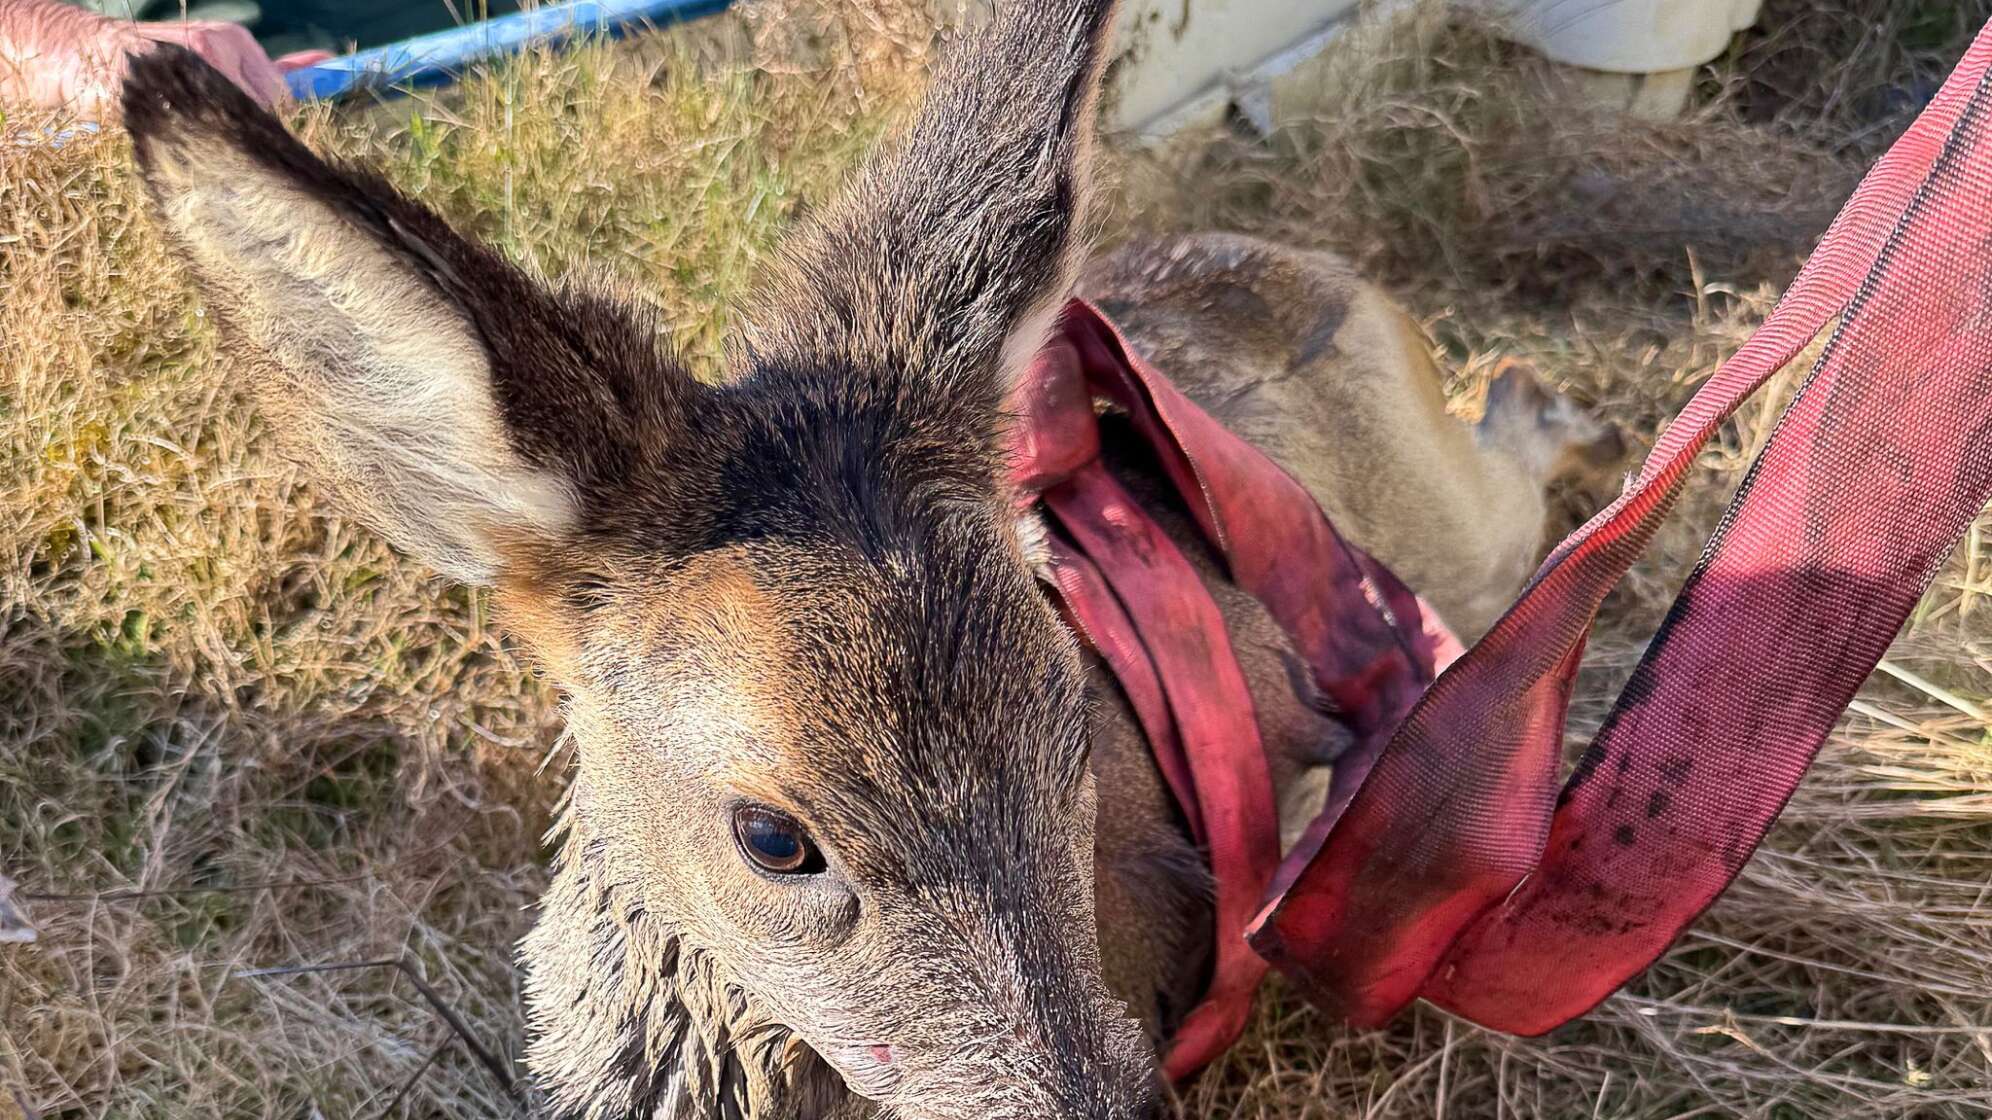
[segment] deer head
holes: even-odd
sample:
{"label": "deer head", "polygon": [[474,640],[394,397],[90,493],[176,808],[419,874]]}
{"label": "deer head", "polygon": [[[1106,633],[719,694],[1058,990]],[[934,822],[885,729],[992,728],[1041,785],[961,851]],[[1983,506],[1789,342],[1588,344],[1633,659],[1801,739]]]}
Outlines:
{"label": "deer head", "polygon": [[1102,982],[1093,910],[1093,825],[1082,670],[1073,642],[1039,594],[1002,487],[1003,403],[1012,377],[1039,346],[1082,254],[1089,136],[1111,0],[1014,0],[947,63],[922,114],[789,249],[719,386],[690,378],[635,301],[531,278],[363,170],[328,165],[193,55],[164,48],[133,65],[125,112],[149,192],[287,447],[341,505],[441,573],[491,587],[511,628],[562,686],[576,755],[559,870],[523,952],[534,1035],[529,1063],[560,1106],[584,1115],[819,1115],[841,1083],[895,1117],[1125,1120],[1156,1110],[1151,1048]]}

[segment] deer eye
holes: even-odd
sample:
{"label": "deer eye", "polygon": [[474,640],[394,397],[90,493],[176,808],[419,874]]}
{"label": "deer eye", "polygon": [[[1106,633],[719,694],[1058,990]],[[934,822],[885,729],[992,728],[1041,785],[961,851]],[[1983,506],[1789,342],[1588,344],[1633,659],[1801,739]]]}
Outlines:
{"label": "deer eye", "polygon": [[744,805],[733,811],[733,827],[740,850],[749,862],[762,871],[776,875],[810,874],[821,870],[824,862],[800,824],[788,815],[764,806]]}

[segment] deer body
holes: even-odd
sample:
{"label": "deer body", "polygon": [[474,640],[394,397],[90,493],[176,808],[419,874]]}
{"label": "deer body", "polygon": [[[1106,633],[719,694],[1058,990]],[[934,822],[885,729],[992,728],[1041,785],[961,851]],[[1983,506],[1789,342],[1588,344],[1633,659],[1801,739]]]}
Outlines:
{"label": "deer body", "polygon": [[[1034,584],[1028,526],[1018,526],[1003,474],[1004,396],[1075,282],[1202,405],[1265,448],[1311,490],[1346,534],[1392,567],[1467,635],[1482,629],[1526,574],[1541,543],[1544,481],[1602,431],[1516,374],[1477,432],[1445,415],[1436,371],[1413,323],[1337,259],[1226,236],[1124,248],[1081,274],[1090,124],[1109,0],[1015,0],[946,66],[921,117],[796,241],[746,328],[730,381],[711,387],[686,375],[636,302],[537,282],[364,172],[326,166],[231,85],[182,52],[136,62],[125,111],[154,201],[287,444],[337,498],[403,549],[456,578],[491,585],[513,633],[563,687],[577,753],[554,882],[524,946],[534,1075],[563,1110],[593,1116],[1118,1120],[1161,1115],[1154,1045],[1198,998],[1211,947],[1207,875],[1113,682],[1081,653]],[[1264,610],[1235,588],[1108,421],[1109,464],[1150,506],[1211,584],[1254,693],[1286,831],[1312,815],[1340,742]]]}

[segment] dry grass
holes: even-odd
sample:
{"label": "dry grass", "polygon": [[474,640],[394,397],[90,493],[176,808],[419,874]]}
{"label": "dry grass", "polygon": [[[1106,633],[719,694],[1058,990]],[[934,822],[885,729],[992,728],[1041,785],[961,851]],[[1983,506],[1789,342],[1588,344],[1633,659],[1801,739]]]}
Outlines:
{"label": "dry grass", "polygon": [[[406,955],[491,1047],[516,1055],[520,1020],[511,949],[542,879],[539,836],[559,782],[535,773],[556,735],[551,699],[494,634],[482,598],[445,587],[326,512],[269,451],[202,319],[140,214],[122,143],[110,135],[62,149],[0,147],[0,875],[19,880],[41,941],[0,947],[0,1105],[57,1117],[507,1115],[513,1107],[482,1068],[449,1037],[412,988],[385,969],[231,980],[241,969]],[[1772,0],[1781,31],[1752,37],[1707,74],[1701,107],[1685,125],[1643,126],[1580,113],[1559,100],[1555,80],[1485,34],[1423,15],[1370,33],[1350,55],[1337,117],[1258,144],[1214,136],[1188,165],[1121,160],[1117,230],[1227,225],[1342,248],[1389,280],[1453,359],[1466,409],[1498,356],[1520,354],[1639,432],[1654,431],[1759,319],[1851,172],[1903,119],[1885,89],[1927,81],[1963,44],[1955,7],[1854,0],[1827,14]],[[1243,1046],[1188,1095],[1195,1117],[1976,1117],[1992,1111],[1992,523],[1992,519],[1954,561],[1761,854],[1727,898],[1651,973],[1592,1017],[1541,1041],[1506,1040],[1423,1010],[1375,1034],[1340,1031],[1275,993]],[[932,46],[920,0],[800,1],[635,45],[524,59],[446,96],[303,119],[321,147],[382,162],[397,181],[545,271],[601,266],[633,277],[664,306],[679,343],[709,361],[733,301],[776,236],[911,99]],[[1584,691],[1594,721],[1776,413],[1770,407],[1744,414],[1709,453],[1699,489],[1611,610]]]}

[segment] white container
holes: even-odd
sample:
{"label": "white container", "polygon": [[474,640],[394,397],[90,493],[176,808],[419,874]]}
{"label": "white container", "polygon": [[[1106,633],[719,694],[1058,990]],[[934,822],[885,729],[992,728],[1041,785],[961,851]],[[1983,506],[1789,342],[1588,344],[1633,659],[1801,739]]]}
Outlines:
{"label": "white container", "polygon": [[[1125,0],[1120,19],[1120,56],[1110,94],[1116,128],[1163,136],[1186,124],[1213,119],[1235,104],[1264,126],[1277,122],[1281,102],[1307,100],[1270,92],[1287,75],[1304,81],[1308,61],[1326,49],[1363,3],[1359,0]],[[1684,70],[1720,56],[1734,32],[1754,23],[1762,0],[1461,0],[1504,17],[1517,40],[1562,63],[1591,70],[1628,74],[1666,74],[1668,88],[1688,89]],[[1373,0],[1373,6],[1384,7],[1417,0]]]}
{"label": "white container", "polygon": [[1555,61],[1601,71],[1648,74],[1691,68],[1722,55],[1734,33],[1755,23],[1762,0],[1482,0],[1490,10],[1505,14],[1514,37]]}
{"label": "white container", "polygon": [[1358,8],[1360,0],[1124,0],[1119,16],[1120,55],[1112,92],[1115,122],[1124,129],[1144,130],[1203,97],[1225,90],[1294,46],[1314,37]]}

